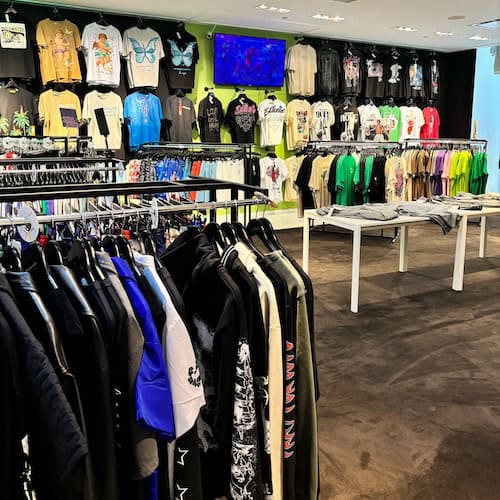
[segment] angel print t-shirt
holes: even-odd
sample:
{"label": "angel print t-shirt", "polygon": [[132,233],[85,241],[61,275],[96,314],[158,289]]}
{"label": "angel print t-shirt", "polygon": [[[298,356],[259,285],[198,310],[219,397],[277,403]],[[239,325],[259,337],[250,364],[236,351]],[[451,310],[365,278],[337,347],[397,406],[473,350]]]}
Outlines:
{"label": "angel print t-shirt", "polygon": [[192,90],[194,88],[195,76],[195,68],[199,58],[198,46],[196,38],[188,32],[182,30],[168,36],[165,44],[166,70],[166,74],[168,86],[172,89]]}
{"label": "angel print t-shirt", "polygon": [[87,70],[87,83],[90,85],[106,85],[116,87],[120,84],[120,56],[123,50],[121,34],[115,26],[102,26],[95,22],[86,26],[83,31],[82,38],[82,45],[85,55]]}
{"label": "angel print t-shirt", "polygon": [[127,74],[130,88],[143,87],[158,87],[159,73],[159,62],[164,56],[163,46],[159,34],[155,31],[149,28],[141,29],[137,27],[133,27],[124,32],[123,41],[123,53],[128,61]]}

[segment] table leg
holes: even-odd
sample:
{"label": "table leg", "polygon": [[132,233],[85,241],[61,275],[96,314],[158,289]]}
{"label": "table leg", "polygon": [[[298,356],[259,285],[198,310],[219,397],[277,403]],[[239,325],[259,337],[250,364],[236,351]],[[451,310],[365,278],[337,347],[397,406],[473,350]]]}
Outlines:
{"label": "table leg", "polygon": [[466,245],[468,222],[468,218],[466,215],[461,218],[458,229],[457,234],[456,248],[455,257],[452,289],[456,291],[463,291],[464,274]]}
{"label": "table leg", "polygon": [[409,231],[409,227],[403,224],[400,231],[400,251],[399,272],[403,273],[408,271],[408,247]]}
{"label": "table leg", "polygon": [[482,218],[481,216],[480,233],[480,245],[479,256],[480,258],[484,258],[486,257],[487,249],[488,227],[488,218],[484,215]]}
{"label": "table leg", "polygon": [[353,231],[353,244],[352,267],[351,299],[351,311],[354,313],[358,313],[359,307],[359,289],[360,267],[361,239],[362,233],[360,228],[358,228]]}
{"label": "table leg", "polygon": [[303,235],[303,247],[302,266],[305,273],[309,273],[309,261],[310,239],[310,219],[306,216],[304,216]]}

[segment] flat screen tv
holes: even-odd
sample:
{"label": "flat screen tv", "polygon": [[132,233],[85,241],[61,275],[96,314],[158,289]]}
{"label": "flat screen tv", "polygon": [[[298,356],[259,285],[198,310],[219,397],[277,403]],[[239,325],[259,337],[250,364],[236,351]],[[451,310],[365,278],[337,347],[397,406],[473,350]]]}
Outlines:
{"label": "flat screen tv", "polygon": [[286,44],[285,40],[216,33],[214,39],[214,83],[221,85],[233,85],[267,87],[281,87],[283,84]]}

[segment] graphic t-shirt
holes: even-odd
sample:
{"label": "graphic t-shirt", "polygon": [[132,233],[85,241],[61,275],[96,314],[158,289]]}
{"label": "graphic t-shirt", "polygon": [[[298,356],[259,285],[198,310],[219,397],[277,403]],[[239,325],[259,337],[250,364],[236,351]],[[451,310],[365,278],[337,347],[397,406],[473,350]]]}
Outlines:
{"label": "graphic t-shirt", "polygon": [[286,116],[286,105],[281,101],[277,99],[271,99],[267,98],[260,103],[258,107],[258,122],[261,128],[260,144],[262,147],[269,146],[273,146],[281,144],[283,137],[283,126]]}
{"label": "graphic t-shirt", "polygon": [[328,101],[320,101],[312,104],[312,118],[310,139],[314,141],[327,141],[331,140],[331,128],[335,122],[335,112],[333,107]]}
{"label": "graphic t-shirt", "polygon": [[309,45],[302,44],[298,44],[291,47],[287,50],[285,64],[287,79],[288,90],[291,95],[313,96],[315,92],[315,77],[317,70],[317,57],[315,49]]}
{"label": "graphic t-shirt", "polygon": [[420,138],[421,127],[423,126],[425,122],[422,110],[416,106],[404,106],[400,108],[401,114],[401,140],[412,138]]}
{"label": "graphic t-shirt", "polygon": [[422,126],[420,137],[423,138],[435,139],[439,138],[439,134],[440,118],[438,110],[434,107],[426,107],[423,111],[424,123],[423,128]]}
{"label": "graphic t-shirt", "polygon": [[0,135],[33,135],[32,128],[37,110],[35,98],[31,93],[21,88],[8,88],[4,87],[0,89]]}
{"label": "graphic t-shirt", "polygon": [[181,30],[167,37],[165,45],[166,73],[167,83],[170,89],[175,89],[192,90],[194,87],[196,65],[199,59],[199,55],[198,44],[196,38],[188,32]]}
{"label": "graphic t-shirt", "polygon": [[94,148],[99,149],[106,149],[105,138],[100,133],[94,109],[103,108],[109,130],[108,143],[109,149],[114,150],[120,149],[122,141],[122,134],[121,125],[123,121],[123,105],[120,96],[113,92],[101,93],[97,91],[92,91],[85,96],[84,100],[82,113],[83,119],[88,121],[88,134],[92,137]]}
{"label": "graphic t-shirt", "polygon": [[358,136],[360,124],[360,118],[358,108],[354,105],[350,105],[346,106],[340,106],[336,111],[336,129],[340,130],[339,139],[345,141],[349,141],[356,140]]}
{"label": "graphic t-shirt", "polygon": [[403,65],[399,57],[395,58],[391,56],[385,62],[384,66],[386,85],[385,95],[396,98],[401,98],[404,96],[404,92]]}
{"label": "graphic t-shirt", "polygon": [[408,80],[409,90],[408,95],[412,97],[425,97],[423,66],[421,62],[417,60],[410,60],[408,68]]}
{"label": "graphic t-shirt", "polygon": [[201,141],[211,143],[221,143],[220,129],[224,119],[224,113],[221,101],[214,96],[209,95],[200,101],[198,109],[198,119],[200,130]]}
{"label": "graphic t-shirt", "polygon": [[383,121],[384,125],[388,128],[389,132],[389,141],[393,141],[397,142],[400,140],[401,128],[401,113],[399,108],[395,106],[380,106],[379,111]]}
{"label": "graphic t-shirt", "polygon": [[78,136],[78,128],[74,127],[64,127],[61,115],[61,109],[66,109],[76,112],[77,120],[81,120],[82,115],[80,101],[77,95],[67,90],[60,92],[52,90],[47,90],[40,95],[39,102],[39,117],[43,124],[43,131],[44,135],[55,136],[70,136],[74,137]]}
{"label": "graphic t-shirt", "polygon": [[367,71],[366,76],[366,83],[365,96],[371,98],[380,98],[384,97],[385,91],[384,68],[384,64],[377,60],[371,59],[367,59],[366,62]]}
{"label": "graphic t-shirt", "polygon": [[135,92],[125,98],[123,115],[128,124],[130,149],[134,150],[138,148],[143,144],[149,142],[158,142],[160,138],[161,120],[163,118],[161,102],[158,97],[150,93],[146,94]]}
{"label": "graphic t-shirt", "polygon": [[269,198],[277,203],[283,201],[283,182],[288,178],[288,170],[285,161],[280,158],[273,158],[266,156],[260,160],[261,182],[261,186],[269,190]]}
{"label": "graphic t-shirt", "polygon": [[240,97],[230,102],[227,109],[226,116],[226,121],[230,128],[232,140],[235,143],[254,143],[254,127],[258,119],[257,104],[245,96],[245,97],[240,96]]}
{"label": "graphic t-shirt", "polygon": [[337,51],[336,50],[326,47],[324,48],[320,48],[317,52],[317,62],[316,85],[316,94],[320,96],[325,96],[336,97],[339,92],[340,59]]}
{"label": "graphic t-shirt", "polygon": [[433,57],[429,62],[429,72],[428,70],[429,78],[429,97],[434,99],[439,96],[440,86],[440,78],[439,65],[438,61]]}
{"label": "graphic t-shirt", "polygon": [[36,33],[36,38],[39,49],[41,76],[44,85],[48,82],[54,82],[69,83],[78,82],[82,80],[77,50],[81,45],[80,34],[77,26],[68,20],[56,21],[47,18],[38,23]]}
{"label": "graphic t-shirt", "polygon": [[123,35],[123,55],[128,59],[127,74],[130,88],[143,87],[158,87],[159,73],[159,62],[164,56],[164,52],[162,42],[158,33],[150,28],[141,29],[138,27],[134,27],[125,31]]}
{"label": "graphic t-shirt", "polygon": [[105,85],[117,87],[120,82],[121,64],[120,57],[123,51],[122,37],[118,29],[113,26],[102,26],[95,22],[86,26],[83,31],[82,38],[82,46],[84,49],[87,71],[87,83],[90,85]]}
{"label": "graphic t-shirt", "polygon": [[188,143],[192,142],[192,133],[193,127],[196,123],[196,115],[194,105],[192,101],[186,97],[179,97],[172,95],[167,98],[166,105],[165,118],[171,123],[169,130],[170,140],[174,142]]}
{"label": "graphic t-shirt", "polygon": [[287,128],[287,149],[292,150],[304,147],[308,143],[310,135],[310,128],[312,120],[312,109],[310,104],[306,100],[300,99],[295,99],[288,103],[287,108],[286,120]]}
{"label": "graphic t-shirt", "polygon": [[35,78],[34,58],[30,36],[31,31],[30,27],[23,22],[11,19],[11,22],[0,22],[0,78],[22,78],[31,79]]}
{"label": "graphic t-shirt", "polygon": [[360,120],[360,124],[359,139],[362,140],[383,141],[387,141],[389,136],[388,130],[384,128],[379,110],[376,106],[372,104],[359,106],[358,109]]}
{"label": "graphic t-shirt", "polygon": [[343,54],[341,63],[342,69],[341,90],[343,95],[356,96],[361,94],[362,88],[363,71],[362,66],[363,60],[361,52],[354,49],[352,49]]}

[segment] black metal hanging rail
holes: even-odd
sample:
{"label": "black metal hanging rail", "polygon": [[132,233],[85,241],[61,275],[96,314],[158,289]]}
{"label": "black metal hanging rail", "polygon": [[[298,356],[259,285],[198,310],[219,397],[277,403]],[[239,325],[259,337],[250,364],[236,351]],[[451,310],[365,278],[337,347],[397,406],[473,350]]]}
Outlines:
{"label": "black metal hanging rail", "polygon": [[441,145],[479,145],[485,148],[487,147],[488,141],[483,139],[474,139],[452,138],[425,139],[421,138],[408,138],[401,142],[405,145],[405,147],[409,146],[428,145],[432,146]]}
{"label": "black metal hanging rail", "polygon": [[0,158],[0,165],[33,165],[56,164],[76,164],[115,163],[119,163],[121,160],[103,157],[37,157],[35,158],[21,157],[19,158],[12,158],[8,159],[4,158]]}

